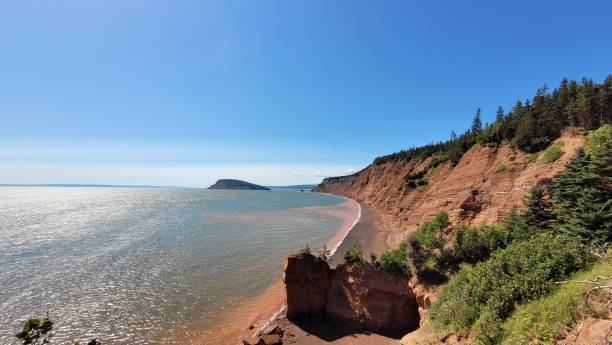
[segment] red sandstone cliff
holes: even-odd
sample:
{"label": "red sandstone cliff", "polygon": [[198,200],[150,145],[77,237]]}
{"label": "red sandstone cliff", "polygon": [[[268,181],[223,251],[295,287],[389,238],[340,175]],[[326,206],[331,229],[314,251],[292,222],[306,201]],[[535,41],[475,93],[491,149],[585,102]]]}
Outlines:
{"label": "red sandstone cliff", "polygon": [[409,284],[409,278],[395,276],[378,270],[370,265],[350,264],[340,264],[333,270],[326,263],[309,254],[299,254],[286,257],[283,278],[287,295],[287,317],[292,320],[321,319],[350,323],[358,327],[374,331],[404,334],[417,328],[420,320],[418,299]]}
{"label": "red sandstone cliff", "polygon": [[[534,162],[534,157],[508,147],[493,148],[476,145],[466,152],[458,164],[454,167],[448,162],[428,171],[427,175],[428,185],[424,187],[411,188],[405,185],[404,179],[406,175],[422,170],[429,164],[429,159],[421,162],[411,161],[371,165],[359,173],[350,176],[325,179],[314,191],[331,193],[346,196],[371,206],[379,212],[390,231],[387,241],[390,246],[394,247],[416,229],[422,223],[429,220],[439,211],[447,211],[454,222],[463,222],[472,224],[489,223],[496,223],[504,219],[513,207],[521,205],[525,195],[538,181],[553,177],[561,171],[574,154],[577,148],[583,144],[584,135],[566,132],[552,144],[563,143],[563,156],[551,164],[542,163],[540,158]],[[505,169],[501,172],[501,164]]]}

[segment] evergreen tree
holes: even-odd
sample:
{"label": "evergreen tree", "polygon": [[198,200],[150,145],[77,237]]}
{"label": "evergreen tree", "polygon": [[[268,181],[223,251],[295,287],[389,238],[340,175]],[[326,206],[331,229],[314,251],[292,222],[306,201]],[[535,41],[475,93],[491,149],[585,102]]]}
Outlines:
{"label": "evergreen tree", "polygon": [[567,223],[560,224],[559,230],[572,236],[579,237],[588,242],[609,243],[612,239],[612,200],[609,195],[611,194],[594,187],[585,187],[576,201],[574,210],[572,216]]}
{"label": "evergreen tree", "polygon": [[524,151],[529,152],[533,152],[537,151],[537,148],[532,146],[532,140],[535,136],[535,122],[532,115],[530,111],[524,110],[518,121],[516,129],[516,133],[514,139],[515,144]]}
{"label": "evergreen tree", "polygon": [[580,197],[583,190],[586,186],[592,185],[597,176],[592,173],[589,168],[589,158],[583,148],[579,148],[573,158],[566,166],[565,170],[559,176],[553,187],[553,200],[556,205],[556,217],[560,223],[568,223],[572,217],[574,217],[577,201]]}
{"label": "evergreen tree", "polygon": [[612,75],[608,75],[608,76],[602,85],[601,104],[601,115],[600,113],[601,121],[600,119],[601,124],[612,124]]}
{"label": "evergreen tree", "polygon": [[524,217],[517,210],[514,206],[511,212],[505,220],[505,226],[512,240],[526,240],[531,238],[537,231],[533,228],[527,225]]}
{"label": "evergreen tree", "polygon": [[474,117],[473,122],[472,120],[471,132],[476,134],[481,132],[482,130],[481,110],[482,109],[478,108]]}
{"label": "evergreen tree", "polygon": [[542,182],[533,187],[529,195],[524,202],[527,209],[524,215],[526,225],[540,231],[544,231],[549,229],[553,220],[552,203],[548,195],[549,193],[548,189]]}
{"label": "evergreen tree", "polygon": [[502,121],[504,116],[504,112],[502,106],[500,105],[497,110],[496,115],[496,121]]}
{"label": "evergreen tree", "polygon": [[588,242],[594,241],[603,242],[608,242],[612,240],[612,191],[610,179],[612,161],[612,127],[607,125],[590,134],[587,143],[591,156],[587,155],[583,149],[579,149],[574,157],[566,167],[565,171],[559,176],[553,188],[553,200],[556,206],[555,214],[557,219],[556,231],[579,237]]}
{"label": "evergreen tree", "polygon": [[503,109],[500,104],[497,110],[496,115],[496,120],[493,126],[495,133],[497,142],[497,146],[501,144],[502,140],[504,113]]}
{"label": "evergreen tree", "polygon": [[589,150],[591,159],[597,174],[602,178],[601,184],[604,186],[612,186],[612,125],[605,125],[590,134],[587,140],[587,146]]}

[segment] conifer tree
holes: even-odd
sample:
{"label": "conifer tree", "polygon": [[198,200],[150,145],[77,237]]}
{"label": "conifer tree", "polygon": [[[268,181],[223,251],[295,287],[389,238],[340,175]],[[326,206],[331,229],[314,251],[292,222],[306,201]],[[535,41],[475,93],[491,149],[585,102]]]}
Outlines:
{"label": "conifer tree", "polygon": [[525,219],[522,214],[517,211],[516,207],[513,207],[512,211],[506,218],[504,223],[507,230],[513,240],[526,240],[531,238],[536,232],[533,228],[530,227],[526,224]]}
{"label": "conifer tree", "polygon": [[502,120],[504,116],[504,112],[502,106],[500,105],[497,110],[496,115],[496,121],[500,121]]}
{"label": "conifer tree", "polygon": [[551,200],[548,196],[548,189],[543,183],[534,186],[524,202],[527,209],[524,215],[526,225],[540,231],[544,231],[550,228],[553,217],[552,209],[553,209]]}
{"label": "conifer tree", "polygon": [[610,179],[612,161],[612,127],[607,125],[590,134],[587,143],[591,155],[587,155],[583,149],[579,149],[574,157],[566,167],[565,171],[559,176],[553,188],[553,200],[556,206],[555,214],[557,220],[556,231],[579,237],[588,242],[594,241],[607,242],[612,240],[612,193]]}
{"label": "conifer tree", "polygon": [[471,132],[476,134],[481,132],[482,130],[481,110],[482,109],[478,108],[474,117],[473,122],[472,120]]}
{"label": "conifer tree", "polygon": [[514,141],[519,148],[527,152],[533,152],[537,151],[537,148],[532,146],[532,140],[535,136],[535,122],[531,113],[529,110],[524,110],[518,121],[515,134]]}
{"label": "conifer tree", "polygon": [[602,85],[601,106],[601,115],[600,113],[601,121],[600,119],[601,124],[612,124],[612,75],[608,75],[608,76]]}

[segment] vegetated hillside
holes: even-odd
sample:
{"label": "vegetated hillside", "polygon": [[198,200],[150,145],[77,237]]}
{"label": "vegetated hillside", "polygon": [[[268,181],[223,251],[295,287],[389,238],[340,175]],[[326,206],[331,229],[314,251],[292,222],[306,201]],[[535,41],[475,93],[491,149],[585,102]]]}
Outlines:
{"label": "vegetated hillside", "polygon": [[446,162],[433,169],[429,169],[419,180],[427,183],[420,186],[410,187],[406,177],[424,171],[432,159],[392,162],[371,166],[352,176],[325,179],[314,191],[325,192],[346,196],[371,206],[380,212],[390,232],[388,242],[391,247],[395,247],[420,225],[434,217],[440,211],[446,211],[454,223],[462,222],[470,224],[497,223],[503,220],[511,211],[513,207],[519,206],[530,189],[544,179],[552,178],[561,171],[584,140],[584,135],[579,131],[569,131],[562,134],[550,147],[559,147],[563,152],[558,159],[550,163],[544,161],[544,154],[528,154],[504,144],[498,148],[475,145],[464,154],[457,165]]}
{"label": "vegetated hillside", "polygon": [[269,188],[251,183],[245,181],[233,179],[220,179],[214,184],[209,187],[209,189],[219,189],[240,190],[271,190]]}
{"label": "vegetated hillside", "polygon": [[[373,206],[382,214],[390,231],[387,240],[394,251],[404,255],[382,254],[395,258],[390,262],[408,268],[407,274],[412,275],[411,288],[418,300],[421,328],[403,337],[401,344],[479,343],[483,344],[518,343],[554,343],[564,341],[579,344],[608,343],[612,298],[609,243],[612,235],[612,76],[599,86],[586,79],[580,84],[564,81],[560,88],[550,93],[542,87],[530,103],[519,104],[507,115],[500,109],[495,123],[483,127],[478,110],[470,130],[445,142],[412,149],[377,158],[372,165],[353,175],[327,179],[314,190],[344,195]],[[579,288],[562,281],[571,277],[588,277],[584,282],[592,288]],[[386,261],[378,260],[369,264],[382,270]]]}
{"label": "vegetated hillside", "polygon": [[395,246],[423,223],[440,211],[448,212],[453,222],[476,223],[496,223],[504,219],[514,206],[519,206],[527,192],[541,180],[552,178],[561,171],[583,141],[585,132],[612,121],[612,76],[608,76],[602,84],[598,84],[589,79],[583,79],[580,83],[564,79],[558,88],[549,93],[547,86],[538,89],[533,99],[523,102],[518,101],[513,109],[507,113],[500,107],[497,112],[495,121],[487,126],[482,123],[480,109],[476,112],[470,129],[459,135],[452,133],[449,140],[406,150],[376,158],[371,166],[353,175],[325,179],[314,191],[332,193],[347,196],[372,206],[380,212],[390,230],[389,244]]}

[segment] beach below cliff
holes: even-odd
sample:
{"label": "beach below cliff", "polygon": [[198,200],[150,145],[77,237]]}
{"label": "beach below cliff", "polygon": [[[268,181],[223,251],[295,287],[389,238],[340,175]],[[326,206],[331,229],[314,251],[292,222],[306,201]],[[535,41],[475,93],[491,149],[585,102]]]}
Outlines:
{"label": "beach below cliff", "polygon": [[[260,295],[242,300],[226,311],[220,319],[217,327],[210,332],[208,336],[190,341],[195,344],[242,344],[242,339],[247,339],[260,332],[270,324],[280,325],[286,330],[287,342],[295,344],[323,344],[331,342],[341,344],[369,343],[382,344],[394,344],[393,339],[370,333],[363,333],[358,330],[340,325],[330,325],[325,323],[299,324],[294,324],[286,319],[284,306],[286,298],[285,289],[279,269],[279,281]],[[332,215],[339,218],[342,224],[336,233],[326,242],[326,246],[334,253],[328,262],[333,267],[341,261],[345,251],[355,241],[360,242],[368,259],[371,253],[378,256],[387,249],[386,236],[388,232],[384,226],[378,212],[365,205],[361,205],[351,199],[333,207],[322,207],[312,206],[302,208],[303,211],[314,212],[323,215]],[[310,244],[313,254],[321,247]]]}
{"label": "beach below cliff", "polygon": [[[243,339],[251,336],[262,330],[269,324],[283,319],[285,302],[286,298],[284,285],[282,281],[282,261],[279,264],[279,280],[262,293],[253,297],[247,297],[235,302],[222,313],[217,316],[218,320],[214,328],[209,330],[205,336],[186,339],[185,343],[200,344],[241,344]],[[330,262],[332,266],[341,261],[345,250],[354,241],[359,241],[363,246],[365,253],[380,253],[386,249],[385,230],[376,212],[359,204],[355,201],[347,198],[344,202],[331,206],[308,206],[299,208],[299,212],[304,212],[323,217],[332,216],[341,221],[338,229],[325,243],[326,247],[333,252]],[[323,243],[303,243],[308,244],[314,254],[321,249]]]}
{"label": "beach below cliff", "polygon": [[[284,331],[284,337],[289,344],[306,345],[333,344],[340,345],[395,345],[400,344],[400,340],[389,336],[361,330],[350,325],[322,321],[309,321],[294,323],[283,317],[277,320],[278,324]],[[361,243],[365,255],[369,261],[371,254],[378,256],[388,249],[387,238],[389,231],[385,226],[379,213],[371,207],[361,204],[361,218],[351,230],[328,263],[333,267],[342,262],[345,251],[356,241]]]}
{"label": "beach below cliff", "polygon": [[[399,340],[382,335],[362,331],[351,326],[321,321],[304,323],[293,323],[286,318],[284,306],[286,298],[284,284],[280,281],[264,294],[245,303],[242,308],[237,308],[234,313],[228,315],[230,320],[242,323],[242,330],[228,333],[222,340],[229,344],[241,343],[242,339],[248,339],[259,332],[279,326],[284,330],[283,341],[293,344],[326,344],[330,343],[339,344],[399,344]],[[334,252],[329,261],[330,266],[334,267],[343,261],[344,252],[356,241],[362,244],[365,255],[369,258],[371,253],[378,256],[388,248],[386,240],[388,229],[386,229],[378,212],[367,206],[358,204],[350,198],[344,207],[352,207],[359,206],[360,214],[359,220],[351,225],[349,233],[345,232],[346,228],[340,230],[325,244]],[[338,216],[351,214],[345,210],[324,208],[318,211],[329,213],[339,211]],[[313,253],[317,250],[312,248]]]}

